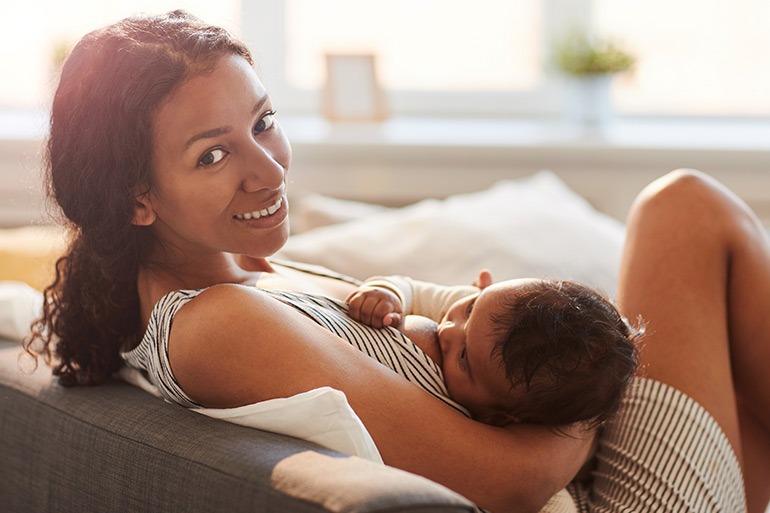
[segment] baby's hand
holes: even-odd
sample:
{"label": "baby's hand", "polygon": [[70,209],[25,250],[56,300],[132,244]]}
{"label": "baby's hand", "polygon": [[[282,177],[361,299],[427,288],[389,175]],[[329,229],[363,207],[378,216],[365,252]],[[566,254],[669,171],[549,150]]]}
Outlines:
{"label": "baby's hand", "polygon": [[486,269],[481,269],[479,275],[476,279],[472,284],[473,286],[477,287],[482,290],[489,286],[493,283],[493,279],[490,271]]}
{"label": "baby's hand", "polygon": [[400,299],[395,293],[383,288],[364,285],[349,295],[346,299],[349,306],[349,316],[355,320],[375,328],[381,328],[385,326],[398,326],[401,321],[402,307]]}

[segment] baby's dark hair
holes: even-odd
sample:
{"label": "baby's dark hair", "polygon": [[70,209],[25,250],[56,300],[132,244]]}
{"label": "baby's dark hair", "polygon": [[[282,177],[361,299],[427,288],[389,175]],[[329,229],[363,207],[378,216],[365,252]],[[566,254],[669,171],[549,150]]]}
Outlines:
{"label": "baby's dark hair", "polygon": [[583,421],[592,427],[601,425],[618,410],[622,397],[638,367],[637,343],[644,330],[631,325],[606,298],[590,287],[570,281],[536,280],[491,320],[501,340],[494,348],[502,362],[516,400],[502,416],[518,420],[556,427]]}

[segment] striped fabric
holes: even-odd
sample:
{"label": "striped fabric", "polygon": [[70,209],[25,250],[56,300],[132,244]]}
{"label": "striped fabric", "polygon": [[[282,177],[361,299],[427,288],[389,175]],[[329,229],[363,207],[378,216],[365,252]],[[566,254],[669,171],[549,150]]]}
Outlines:
{"label": "striped fabric", "polygon": [[629,391],[615,420],[607,426],[601,436],[590,490],[571,485],[569,490],[575,499],[579,511],[603,513],[607,512],[736,513],[746,512],[745,496],[741,469],[731,445],[715,420],[700,404],[681,392],[661,382],[638,377]]}
{"label": "striped fabric", "polygon": [[120,353],[127,365],[143,372],[148,380],[156,386],[164,398],[171,402],[177,403],[188,408],[198,408],[202,406],[188,397],[177,382],[171,372],[168,354],[168,343],[173,319],[177,311],[189,301],[199,294],[202,290],[179,290],[164,295],[158,302],[153,309],[147,329],[143,338],[137,347],[132,350]]}
{"label": "striped fabric", "polygon": [[[323,296],[294,292],[275,291],[256,289],[296,309],[369,356],[423,389],[449,406],[468,416],[467,410],[449,397],[440,368],[420,349],[403,334],[394,328],[374,329],[348,318],[346,303]],[[187,396],[172,375],[168,358],[168,341],[174,315],[183,306],[202,291],[180,290],[165,295],[154,307],[147,330],[140,344],[135,349],[121,354],[129,366],[142,370],[167,400],[189,408],[202,407]]]}

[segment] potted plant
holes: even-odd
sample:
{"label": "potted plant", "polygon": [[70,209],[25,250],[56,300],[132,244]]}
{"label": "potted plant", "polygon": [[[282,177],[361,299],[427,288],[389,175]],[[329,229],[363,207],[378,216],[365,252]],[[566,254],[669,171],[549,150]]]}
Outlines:
{"label": "potted plant", "polygon": [[584,125],[601,125],[611,119],[613,113],[610,94],[611,79],[615,74],[627,71],[633,67],[636,61],[635,57],[610,40],[593,40],[581,35],[573,35],[556,46],[554,59],[559,70],[570,78],[571,92],[567,105],[567,116],[570,121]]}

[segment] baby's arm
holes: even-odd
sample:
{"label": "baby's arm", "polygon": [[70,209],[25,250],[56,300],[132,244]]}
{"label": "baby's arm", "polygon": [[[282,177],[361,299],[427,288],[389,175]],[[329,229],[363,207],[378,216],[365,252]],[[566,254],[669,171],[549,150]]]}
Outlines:
{"label": "baby's arm", "polygon": [[492,284],[492,276],[488,270],[482,269],[471,286],[460,285],[454,286],[446,286],[405,278],[401,278],[409,285],[410,313],[426,316],[440,323],[448,310],[456,301],[477,293]]}
{"label": "baby's arm", "polygon": [[349,314],[353,319],[376,328],[387,326],[398,326],[405,315],[413,314],[427,317],[439,323],[450,306],[459,299],[478,292],[493,283],[489,270],[481,270],[478,277],[471,286],[445,286],[417,280],[403,276],[378,276],[367,279],[364,284],[346,298],[349,305]]}

